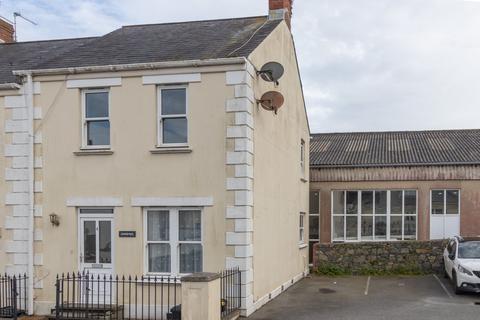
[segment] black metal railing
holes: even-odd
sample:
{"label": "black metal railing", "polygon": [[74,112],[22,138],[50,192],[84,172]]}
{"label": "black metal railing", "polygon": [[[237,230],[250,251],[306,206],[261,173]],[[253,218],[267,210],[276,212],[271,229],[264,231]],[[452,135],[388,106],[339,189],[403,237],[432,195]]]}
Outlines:
{"label": "black metal railing", "polygon": [[181,285],[180,278],[164,276],[146,276],[136,277],[128,276],[94,275],[86,273],[68,273],[56,277],[56,303],[52,315],[56,319],[137,319],[180,320]]}
{"label": "black metal railing", "polygon": [[17,317],[26,313],[27,307],[27,275],[15,275],[11,276],[4,274],[6,275],[0,275],[0,318],[10,318],[17,319]]}
{"label": "black metal railing", "polygon": [[229,318],[233,314],[239,311],[241,307],[241,272],[238,267],[231,269],[227,269],[220,272],[221,276],[221,315],[222,319]]}

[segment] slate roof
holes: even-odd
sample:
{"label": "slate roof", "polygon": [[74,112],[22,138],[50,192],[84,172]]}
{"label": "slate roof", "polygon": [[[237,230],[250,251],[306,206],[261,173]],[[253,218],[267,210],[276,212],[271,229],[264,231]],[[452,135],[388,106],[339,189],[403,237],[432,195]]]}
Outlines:
{"label": "slate roof", "polygon": [[[42,69],[123,64],[148,63],[170,61],[197,60],[248,56],[273,30],[282,20],[270,20],[265,16],[255,17],[172,23],[125,26],[103,36],[84,41],[71,39],[63,40],[56,42],[38,42],[7,44],[0,44],[0,83],[12,81],[12,77],[7,74],[13,70],[26,69]],[[39,54],[41,59],[36,59]]]}
{"label": "slate roof", "polygon": [[312,134],[310,148],[310,166],[315,167],[370,167],[422,165],[447,165],[480,164],[480,130],[450,130],[428,131],[380,132],[338,133]]}
{"label": "slate roof", "polygon": [[97,38],[80,38],[78,39],[70,39],[43,41],[22,42],[5,44],[0,44],[0,83],[12,83],[16,81],[16,77],[12,73],[13,70],[24,70],[31,69],[45,61],[53,59],[73,49],[90,42]]}

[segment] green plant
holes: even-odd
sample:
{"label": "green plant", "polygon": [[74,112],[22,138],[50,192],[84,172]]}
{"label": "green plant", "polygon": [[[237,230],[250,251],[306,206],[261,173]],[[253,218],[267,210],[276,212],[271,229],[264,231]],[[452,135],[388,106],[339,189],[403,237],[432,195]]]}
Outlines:
{"label": "green plant", "polygon": [[337,276],[348,275],[352,273],[346,269],[343,268],[336,265],[331,264],[323,263],[315,270],[316,273],[320,275],[333,276]]}

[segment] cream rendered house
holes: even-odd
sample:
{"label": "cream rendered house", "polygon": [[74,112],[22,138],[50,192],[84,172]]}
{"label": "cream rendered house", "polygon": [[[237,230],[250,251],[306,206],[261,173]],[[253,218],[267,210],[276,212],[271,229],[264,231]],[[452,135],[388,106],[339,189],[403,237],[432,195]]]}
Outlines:
{"label": "cream rendered house", "polygon": [[[47,314],[55,299],[54,279],[58,273],[76,271],[106,274],[166,274],[179,275],[239,266],[242,271],[242,311],[247,316],[305,275],[308,269],[307,231],[309,130],[292,36],[289,27],[291,1],[272,1],[270,16],[167,24],[127,26],[100,37],[52,41],[0,44],[0,129],[3,138],[0,177],[1,206],[0,215],[0,271],[12,274],[26,272],[30,277],[30,313]],[[280,62],[286,70],[278,85],[262,80],[256,72],[269,61]],[[257,102],[263,93],[272,90],[281,92],[285,98],[285,105],[275,114],[262,108]]]}

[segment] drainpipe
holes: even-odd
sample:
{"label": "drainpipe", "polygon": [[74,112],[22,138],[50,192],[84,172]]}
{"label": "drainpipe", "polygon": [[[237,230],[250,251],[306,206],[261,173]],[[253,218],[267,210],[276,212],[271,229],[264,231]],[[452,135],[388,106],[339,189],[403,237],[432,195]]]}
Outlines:
{"label": "drainpipe", "polygon": [[33,296],[34,292],[33,288],[34,280],[34,126],[33,87],[33,81],[32,74],[28,73],[26,76],[27,80],[25,87],[26,102],[28,117],[28,179],[29,187],[28,191],[29,199],[28,236],[28,264],[27,268],[28,282],[27,287],[28,295],[28,314],[32,315],[34,311],[33,308]]}

